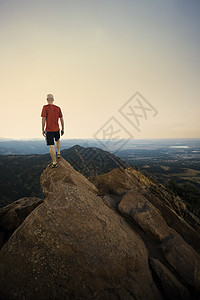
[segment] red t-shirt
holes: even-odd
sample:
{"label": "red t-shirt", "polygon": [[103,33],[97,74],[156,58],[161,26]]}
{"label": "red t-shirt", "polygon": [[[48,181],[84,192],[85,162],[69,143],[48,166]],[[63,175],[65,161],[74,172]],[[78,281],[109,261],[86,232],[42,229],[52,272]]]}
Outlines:
{"label": "red t-shirt", "polygon": [[58,131],[60,130],[59,126],[58,121],[59,118],[63,117],[60,107],[57,106],[53,104],[47,104],[49,105],[44,105],[42,110],[41,117],[46,117],[46,127],[45,131]]}

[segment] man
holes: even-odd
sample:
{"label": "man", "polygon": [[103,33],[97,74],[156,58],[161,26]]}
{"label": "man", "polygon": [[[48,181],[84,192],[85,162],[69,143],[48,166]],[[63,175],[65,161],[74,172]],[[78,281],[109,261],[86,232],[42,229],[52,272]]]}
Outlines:
{"label": "man", "polygon": [[[41,115],[42,119],[42,133],[44,137],[46,137],[47,146],[49,146],[51,158],[52,158],[52,163],[48,166],[51,168],[56,168],[58,167],[54,145],[54,138],[56,142],[57,153],[57,157],[59,160],[60,156],[60,130],[58,122],[58,121],[60,117],[61,127],[62,125],[61,134],[62,136],[64,133],[64,121],[62,113],[60,107],[57,106],[53,104],[54,98],[52,94],[47,94],[47,99],[48,105],[44,105],[42,111]],[[45,129],[45,125],[46,123],[46,127]]]}

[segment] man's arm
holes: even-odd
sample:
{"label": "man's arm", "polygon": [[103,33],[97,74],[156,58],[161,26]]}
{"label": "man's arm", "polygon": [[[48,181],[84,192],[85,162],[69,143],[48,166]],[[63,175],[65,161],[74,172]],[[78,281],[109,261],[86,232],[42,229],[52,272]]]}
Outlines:
{"label": "man's arm", "polygon": [[65,134],[64,133],[64,121],[63,117],[60,118],[61,126],[61,135]]}
{"label": "man's arm", "polygon": [[44,128],[45,128],[46,121],[46,117],[42,117],[42,133],[44,137],[46,136]]}

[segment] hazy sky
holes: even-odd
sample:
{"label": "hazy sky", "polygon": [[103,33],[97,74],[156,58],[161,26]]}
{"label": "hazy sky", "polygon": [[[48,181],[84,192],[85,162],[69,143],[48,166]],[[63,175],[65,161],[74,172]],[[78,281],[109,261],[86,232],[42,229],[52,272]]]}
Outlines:
{"label": "hazy sky", "polygon": [[[55,97],[55,104],[61,107],[65,121],[65,138],[92,138],[113,130],[119,133],[117,137],[122,138],[130,137],[135,138],[189,138],[200,137],[200,0],[85,0],[80,1],[54,0],[37,0],[33,1],[23,0],[0,0],[0,57],[1,113],[0,124],[1,130],[0,137],[15,138],[41,138],[41,113],[42,107],[46,102],[46,95],[51,92]],[[141,109],[143,98],[134,97],[130,102],[126,103],[137,91],[147,100],[146,105],[147,110]]]}

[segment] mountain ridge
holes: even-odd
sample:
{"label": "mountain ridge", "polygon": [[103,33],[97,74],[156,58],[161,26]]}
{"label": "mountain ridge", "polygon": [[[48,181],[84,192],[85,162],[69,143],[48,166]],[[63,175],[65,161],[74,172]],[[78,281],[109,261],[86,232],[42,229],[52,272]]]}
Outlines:
{"label": "mountain ridge", "polygon": [[[28,197],[37,197],[41,198],[43,197],[40,185],[40,175],[48,163],[50,163],[51,159],[49,154],[32,154],[30,155],[18,155],[0,156],[0,184],[1,194],[0,205],[1,207],[9,204],[21,198]],[[85,176],[95,175],[107,172],[118,166],[130,166],[115,155],[95,147],[85,148],[75,144],[73,147],[61,151],[61,155],[70,162],[71,165]]]}

